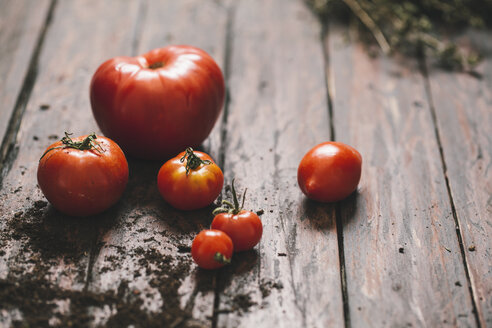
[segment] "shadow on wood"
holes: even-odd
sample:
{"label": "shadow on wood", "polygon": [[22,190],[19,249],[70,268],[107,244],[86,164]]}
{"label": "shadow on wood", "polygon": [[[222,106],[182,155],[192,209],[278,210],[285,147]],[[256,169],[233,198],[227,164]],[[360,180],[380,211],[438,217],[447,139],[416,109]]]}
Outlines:
{"label": "shadow on wood", "polygon": [[359,197],[359,193],[357,189],[355,192],[354,192],[348,197],[339,203],[340,209],[340,213],[343,213],[343,215],[337,214],[340,218],[342,225],[344,226],[348,224],[356,217],[357,213],[357,206],[358,200],[360,201]]}

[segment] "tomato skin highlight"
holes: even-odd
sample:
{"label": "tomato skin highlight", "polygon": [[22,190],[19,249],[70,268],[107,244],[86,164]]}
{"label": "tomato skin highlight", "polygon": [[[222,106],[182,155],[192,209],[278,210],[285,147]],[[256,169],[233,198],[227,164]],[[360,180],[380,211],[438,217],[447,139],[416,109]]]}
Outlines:
{"label": "tomato skin highlight", "polygon": [[253,212],[242,210],[238,214],[228,213],[221,213],[216,215],[213,220],[211,226],[212,229],[220,230],[226,233],[231,238],[236,252],[241,251],[249,250],[258,244],[262,236],[263,228],[260,218]]}
{"label": "tomato skin highlight", "polygon": [[158,173],[157,180],[158,189],[163,199],[175,208],[182,210],[193,210],[205,207],[211,204],[218,196],[222,190],[224,179],[222,171],[208,154],[198,151],[193,151],[196,156],[204,161],[211,161],[211,164],[202,164],[196,169],[191,169],[187,175],[186,170],[186,161],[181,161],[186,152],[182,152],[162,165]]}
{"label": "tomato skin highlight", "polygon": [[193,241],[191,250],[192,258],[198,266],[204,269],[217,269],[227,264],[216,259],[217,252],[230,261],[233,253],[233,244],[231,238],[223,232],[219,230],[208,229],[200,232]]}
{"label": "tomato skin highlight", "polygon": [[[105,151],[89,150],[80,150],[66,147],[59,141],[49,146],[38,164],[37,176],[38,184],[44,195],[53,206],[62,213],[72,216],[83,217],[97,214],[107,209],[116,203],[123,193],[128,181],[129,170],[127,161],[124,154],[117,144],[105,137],[97,136],[97,142]],[[72,139],[80,142],[88,136],[83,136]]]}
{"label": "tomato skin highlight", "polygon": [[179,45],[156,49],[137,57],[116,57],[105,62],[99,67],[93,76],[90,87],[90,97],[93,114],[103,134],[115,140],[127,154],[144,159],[165,160],[189,146],[196,147],[202,143],[210,133],[221,112],[225,96],[225,85],[222,72],[211,56],[201,49],[189,46]]}
{"label": "tomato skin highlight", "polygon": [[339,201],[347,197],[356,190],[361,174],[362,158],[359,152],[351,146],[338,142],[324,142],[314,147],[308,151],[301,161],[298,168],[298,184],[303,193],[310,199],[322,202],[334,202]]}

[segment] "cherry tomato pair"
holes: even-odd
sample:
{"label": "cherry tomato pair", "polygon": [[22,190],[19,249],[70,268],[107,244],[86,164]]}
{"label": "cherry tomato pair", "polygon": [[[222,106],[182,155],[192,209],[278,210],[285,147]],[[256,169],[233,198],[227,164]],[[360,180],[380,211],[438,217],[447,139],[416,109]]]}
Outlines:
{"label": "cherry tomato pair", "polygon": [[204,230],[197,235],[192,244],[192,256],[195,262],[201,267],[207,269],[215,269],[229,263],[233,251],[243,251],[251,249],[259,242],[262,236],[263,228],[262,223],[257,214],[243,209],[246,192],[244,192],[241,207],[239,204],[233,180],[232,187],[233,203],[226,200],[222,201],[223,206],[213,211],[215,215],[209,230]]}

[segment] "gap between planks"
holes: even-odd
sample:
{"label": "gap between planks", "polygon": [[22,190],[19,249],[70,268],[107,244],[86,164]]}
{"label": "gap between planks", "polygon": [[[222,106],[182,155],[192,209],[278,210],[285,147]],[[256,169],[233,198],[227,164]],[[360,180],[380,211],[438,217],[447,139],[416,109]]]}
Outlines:
{"label": "gap between planks", "polygon": [[39,32],[34,50],[29,61],[29,66],[23,81],[22,86],[17,97],[13,111],[9,121],[5,135],[0,146],[0,189],[2,188],[3,180],[8,173],[17,154],[16,141],[19,130],[27,104],[29,100],[37,78],[38,65],[41,52],[47,32],[51,24],[55,8],[58,0],[51,0],[49,8],[43,24]]}
{"label": "gap between planks", "polygon": [[[351,327],[349,305],[349,300],[347,286],[347,281],[345,265],[345,257],[343,237],[343,225],[340,204],[336,204],[335,213],[337,236],[339,261],[340,269],[340,280],[342,292],[343,312],[344,324],[345,328]],[[330,68],[329,51],[329,28],[327,23],[321,22],[321,27],[320,40],[322,49],[325,68],[325,85],[327,92],[327,105],[330,128],[330,141],[336,141],[336,134],[334,120],[334,114],[332,98],[330,91],[329,72]]]}
{"label": "gap between planks", "polygon": [[477,327],[481,327],[476,300],[476,296],[473,289],[469,271],[465,248],[463,243],[461,231],[461,224],[458,218],[455,205],[450,186],[449,178],[447,174],[447,166],[444,155],[444,149],[443,149],[441,136],[437,122],[437,116],[430,84],[429,76],[429,72],[427,68],[427,62],[424,54],[420,54],[419,59],[419,65],[420,71],[424,79],[424,87],[429,105],[429,109],[434,127],[434,132],[439,151],[447,193],[452,211],[452,215],[455,223],[456,229],[455,229],[459,245],[468,286],[472,304],[473,312]]}
{"label": "gap between planks", "polygon": [[[218,164],[223,169],[226,162],[226,148],[225,146],[227,138],[227,127],[230,98],[229,88],[227,87],[229,84],[231,60],[233,49],[232,45],[233,35],[232,31],[234,23],[236,8],[236,2],[232,2],[227,9],[227,15],[225,39],[224,46],[225,46],[224,67],[224,78],[226,87],[226,91],[223,111],[221,123],[220,140],[220,144],[218,158]],[[216,328],[218,323],[219,310],[220,304],[220,285],[216,282],[220,281],[220,271],[214,274],[214,282],[215,286],[212,318],[211,323],[211,328]],[[219,197],[220,202],[222,199],[222,193]]]}

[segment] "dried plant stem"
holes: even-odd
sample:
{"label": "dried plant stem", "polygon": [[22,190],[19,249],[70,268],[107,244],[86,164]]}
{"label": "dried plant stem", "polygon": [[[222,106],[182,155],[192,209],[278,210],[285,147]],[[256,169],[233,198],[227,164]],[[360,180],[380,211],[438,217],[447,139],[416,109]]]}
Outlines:
{"label": "dried plant stem", "polygon": [[361,6],[357,0],[342,0],[353,12],[361,21],[371,32],[385,55],[389,54],[391,51],[391,47],[381,30],[374,21],[369,15]]}

